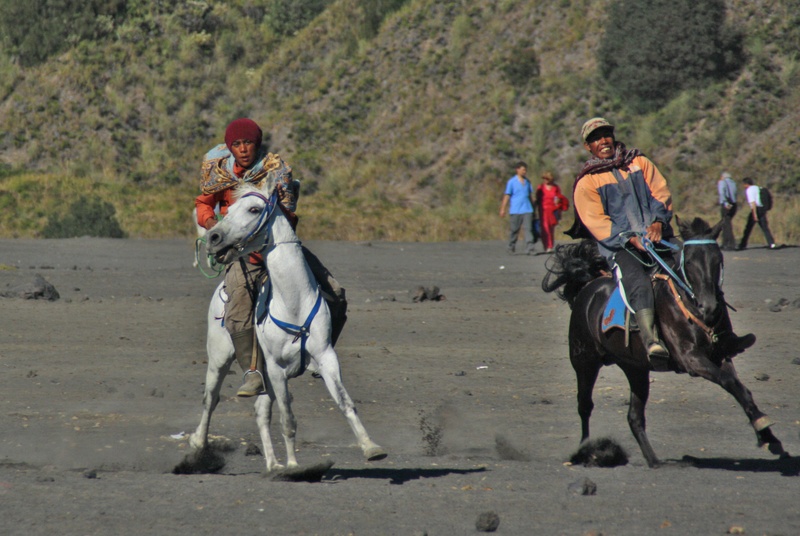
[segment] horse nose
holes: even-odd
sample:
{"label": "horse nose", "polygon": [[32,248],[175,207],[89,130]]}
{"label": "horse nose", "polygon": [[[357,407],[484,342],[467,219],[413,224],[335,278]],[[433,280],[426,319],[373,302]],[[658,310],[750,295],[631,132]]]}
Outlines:
{"label": "horse nose", "polygon": [[220,244],[222,240],[222,234],[218,231],[214,231],[212,230],[207,233],[206,237],[208,245],[215,246]]}

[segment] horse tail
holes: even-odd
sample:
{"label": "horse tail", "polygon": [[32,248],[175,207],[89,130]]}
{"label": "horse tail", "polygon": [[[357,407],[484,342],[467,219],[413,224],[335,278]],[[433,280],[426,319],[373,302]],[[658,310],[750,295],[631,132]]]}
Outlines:
{"label": "horse tail", "polygon": [[547,272],[542,281],[542,291],[549,293],[555,291],[558,297],[568,303],[571,308],[575,299],[582,288],[594,279],[609,274],[610,268],[606,259],[599,253],[596,243],[592,240],[584,240],[575,244],[564,244],[557,246],[555,252],[546,265]]}

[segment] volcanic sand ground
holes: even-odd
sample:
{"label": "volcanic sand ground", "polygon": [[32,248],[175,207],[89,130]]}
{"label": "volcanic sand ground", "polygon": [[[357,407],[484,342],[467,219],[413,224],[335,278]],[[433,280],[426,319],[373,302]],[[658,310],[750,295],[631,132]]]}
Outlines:
{"label": "volcanic sand ground", "polygon": [[[800,458],[779,459],[755,445],[755,435],[733,398],[716,385],[686,375],[654,374],[647,416],[651,442],[666,466],[648,469],[626,423],[628,387],[619,369],[605,368],[596,386],[592,436],[613,438],[630,453],[630,464],[612,469],[565,465],[580,438],[573,373],[567,357],[568,306],[539,288],[547,256],[507,256],[503,243],[308,243],[347,288],[351,315],[338,347],[345,383],[372,438],[390,451],[385,461],[366,462],[320,381],[307,374],[290,382],[298,425],[298,459],[301,464],[335,463],[320,483],[275,482],[265,477],[264,459],[247,451],[259,443],[251,401],[235,398],[239,373],[229,375],[210,428],[226,464],[218,473],[175,475],[172,470],[191,454],[184,436],[195,428],[200,415],[205,373],[204,313],[217,280],[207,279],[191,266],[192,246],[185,240],[114,240],[81,238],[65,240],[0,240],[0,291],[30,282],[38,272],[62,294],[57,302],[0,297],[0,516],[3,534],[215,535],[220,534],[443,535],[476,533],[477,515],[493,510],[501,519],[497,534],[631,535],[800,534]],[[758,343],[734,363],[759,405],[776,423],[773,429],[789,453],[800,454],[798,335],[800,308],[789,303],[800,298],[800,248],[770,251],[759,247],[726,255],[725,288],[737,331],[757,333]],[[437,285],[445,301],[413,303],[409,290]],[[596,495],[579,495],[569,486],[587,477],[596,484]],[[279,457],[285,457],[276,421],[272,434]]]}

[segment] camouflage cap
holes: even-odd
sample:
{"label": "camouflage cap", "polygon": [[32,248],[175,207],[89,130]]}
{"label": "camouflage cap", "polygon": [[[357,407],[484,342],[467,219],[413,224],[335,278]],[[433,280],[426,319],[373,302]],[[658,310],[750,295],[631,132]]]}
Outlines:
{"label": "camouflage cap", "polygon": [[584,123],[581,129],[581,137],[583,140],[585,142],[589,135],[595,130],[602,127],[610,127],[613,132],[614,126],[605,119],[601,117],[596,117],[591,119],[590,119]]}

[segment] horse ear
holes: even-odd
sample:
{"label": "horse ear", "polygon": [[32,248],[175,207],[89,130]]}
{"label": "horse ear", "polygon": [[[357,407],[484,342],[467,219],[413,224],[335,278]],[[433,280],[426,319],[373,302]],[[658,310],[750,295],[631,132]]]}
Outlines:
{"label": "horse ear", "polygon": [[685,236],[687,227],[686,226],[680,219],[677,215],[677,214],[673,217],[679,229],[680,234],[681,238]]}
{"label": "horse ear", "polygon": [[715,240],[717,239],[723,228],[723,220],[718,221],[711,230],[711,237]]}

